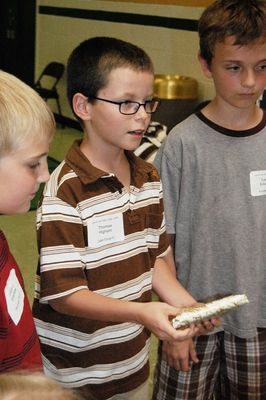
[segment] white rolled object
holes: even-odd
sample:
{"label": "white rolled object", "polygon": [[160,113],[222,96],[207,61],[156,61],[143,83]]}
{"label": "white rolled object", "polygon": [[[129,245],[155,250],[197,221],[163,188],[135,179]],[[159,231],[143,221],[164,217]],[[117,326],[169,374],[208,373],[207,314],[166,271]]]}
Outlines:
{"label": "white rolled object", "polygon": [[183,328],[189,326],[190,324],[199,322],[203,320],[209,319],[215,316],[219,316],[242,305],[249,303],[247,296],[244,294],[240,294],[236,295],[232,295],[195,307],[191,307],[187,308],[179,314],[172,320],[172,324],[175,329]]}

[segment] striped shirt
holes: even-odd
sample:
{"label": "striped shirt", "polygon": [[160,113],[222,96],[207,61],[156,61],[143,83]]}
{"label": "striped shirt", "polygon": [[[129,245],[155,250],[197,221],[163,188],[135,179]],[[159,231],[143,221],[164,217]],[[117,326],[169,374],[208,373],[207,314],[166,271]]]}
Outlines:
{"label": "striped shirt", "polygon": [[141,325],[132,322],[114,323],[94,320],[61,314],[49,307],[49,301],[87,288],[103,296],[129,301],[147,302],[151,301],[152,271],[156,257],[165,252],[169,245],[165,231],[161,183],[155,168],[131,153],[127,153],[131,169],[131,180],[129,193],[122,185],[115,176],[93,167],[80,150],[79,142],[75,142],[69,151],[66,158],[53,173],[45,189],[43,198],[38,211],[37,223],[40,260],[36,278],[36,290],[34,304],[34,312],[38,333],[41,341],[44,365],[46,373],[67,387],[82,388],[83,392],[92,394],[102,400],[121,392],[127,392],[136,388],[148,378],[149,369],[148,362],[150,339],[150,332]]}

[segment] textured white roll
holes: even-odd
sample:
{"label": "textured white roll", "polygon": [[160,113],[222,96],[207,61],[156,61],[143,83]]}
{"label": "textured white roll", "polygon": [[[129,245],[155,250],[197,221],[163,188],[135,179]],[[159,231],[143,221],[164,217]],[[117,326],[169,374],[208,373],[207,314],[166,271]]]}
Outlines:
{"label": "textured white roll", "polygon": [[245,304],[249,302],[246,295],[242,294],[232,295],[201,305],[197,307],[191,307],[187,308],[175,317],[172,321],[173,327],[177,329],[186,327],[191,324],[216,316],[219,316],[237,307]]}

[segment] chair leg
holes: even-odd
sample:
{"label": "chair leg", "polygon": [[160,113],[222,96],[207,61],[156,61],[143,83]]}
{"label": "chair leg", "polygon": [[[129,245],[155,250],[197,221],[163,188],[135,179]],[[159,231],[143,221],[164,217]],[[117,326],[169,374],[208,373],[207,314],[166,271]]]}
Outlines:
{"label": "chair leg", "polygon": [[[60,99],[56,98],[57,105],[59,114],[62,119],[62,114],[59,100]],[[64,129],[64,125],[61,121],[61,125],[62,129]]]}

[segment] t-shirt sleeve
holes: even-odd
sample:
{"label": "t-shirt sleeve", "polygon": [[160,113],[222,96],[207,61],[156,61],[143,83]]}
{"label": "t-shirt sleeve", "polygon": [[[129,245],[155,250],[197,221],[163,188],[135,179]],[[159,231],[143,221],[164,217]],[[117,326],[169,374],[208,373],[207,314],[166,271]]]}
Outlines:
{"label": "t-shirt sleeve", "polygon": [[83,256],[85,245],[85,233],[83,225],[79,215],[75,208],[56,197],[44,197],[41,206],[38,210],[37,223],[37,234],[39,250],[39,272],[40,276],[39,283],[39,291],[40,301],[44,302],[67,295],[84,288],[89,288],[84,271],[85,267]]}
{"label": "t-shirt sleeve", "polygon": [[173,140],[171,134],[167,139],[164,145],[160,150],[158,157],[155,161],[155,164],[160,174],[162,182],[164,203],[165,218],[166,230],[168,234],[175,234],[177,216],[177,212],[179,199],[179,195],[181,180],[182,147],[180,141]]}
{"label": "t-shirt sleeve", "polygon": [[159,177],[159,175],[156,169],[154,169],[154,173],[157,177],[159,186],[158,193],[159,202],[154,213],[149,214],[148,217],[150,220],[148,225],[151,227],[155,236],[155,231],[158,238],[158,246],[154,245],[155,246],[150,246],[151,252],[153,259],[153,263],[156,258],[160,256],[166,252],[170,244],[169,236],[166,232],[165,220],[164,205],[163,194],[163,190],[162,183]]}

